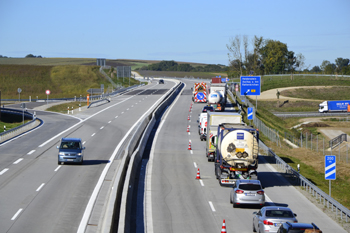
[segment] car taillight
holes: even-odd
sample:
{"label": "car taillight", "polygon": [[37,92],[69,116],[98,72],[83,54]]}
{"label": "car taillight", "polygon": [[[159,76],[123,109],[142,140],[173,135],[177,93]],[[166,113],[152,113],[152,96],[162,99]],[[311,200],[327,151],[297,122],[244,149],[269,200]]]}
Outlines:
{"label": "car taillight", "polygon": [[245,192],[242,190],[236,190],[235,192],[239,194],[243,194]]}
{"label": "car taillight", "polygon": [[264,195],[264,191],[258,191],[257,194],[262,195]]}
{"label": "car taillight", "polygon": [[273,223],[267,220],[265,220],[263,221],[264,225],[273,225]]}

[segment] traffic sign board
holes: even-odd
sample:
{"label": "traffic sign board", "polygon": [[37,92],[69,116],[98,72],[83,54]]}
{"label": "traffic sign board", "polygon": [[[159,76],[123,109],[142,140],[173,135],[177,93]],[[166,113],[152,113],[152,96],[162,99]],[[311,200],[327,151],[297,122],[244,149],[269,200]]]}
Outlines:
{"label": "traffic sign board", "polygon": [[328,180],[335,180],[336,178],[336,156],[334,155],[326,155],[325,158],[325,179]]}
{"label": "traffic sign board", "polygon": [[248,111],[247,118],[249,120],[253,120],[253,108],[252,107],[248,107]]}
{"label": "traffic sign board", "polygon": [[203,100],[204,98],[204,94],[201,92],[197,93],[197,96],[196,96],[198,100]]}
{"label": "traffic sign board", "polygon": [[241,76],[240,81],[241,85],[241,90],[240,94],[242,95],[255,96],[260,95],[261,89],[261,77],[259,76]]}
{"label": "traffic sign board", "polygon": [[50,90],[46,90],[45,92],[48,96],[50,94]]}

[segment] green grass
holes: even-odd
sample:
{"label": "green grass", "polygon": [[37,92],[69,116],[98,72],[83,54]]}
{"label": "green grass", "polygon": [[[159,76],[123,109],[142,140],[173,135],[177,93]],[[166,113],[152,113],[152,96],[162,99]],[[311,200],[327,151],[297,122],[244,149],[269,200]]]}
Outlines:
{"label": "green grass", "polygon": [[[79,111],[79,106],[80,102],[78,101],[74,102],[71,102],[58,105],[53,106],[47,109],[47,111],[50,111],[64,113],[68,113],[68,106],[70,111],[71,111],[73,106],[73,111]],[[87,102],[81,102],[81,107],[87,106]]]}
{"label": "green grass", "polygon": [[186,75],[188,78],[191,77],[191,76],[195,78],[206,79],[210,79],[213,77],[220,75],[225,78],[227,74],[225,73],[220,73],[212,72],[214,73],[206,72],[191,72],[171,71],[155,71],[143,70],[139,70],[140,75],[146,77],[173,77],[184,78]]}
{"label": "green grass", "polygon": [[350,98],[350,87],[346,86],[345,87],[341,87],[315,88],[299,88],[295,89],[285,90],[281,92],[281,95],[289,97],[292,97],[305,99],[326,100],[349,100]]}
{"label": "green grass", "polygon": [[[9,130],[18,126],[22,125],[23,124],[22,120],[21,122],[12,123],[8,123],[0,121],[0,133],[4,132],[4,126],[6,126],[6,130]],[[24,123],[26,123],[30,120],[25,120]]]}
{"label": "green grass", "polygon": [[[284,101],[280,100],[278,105],[278,101],[277,100],[275,101],[258,101],[258,111],[260,107],[261,108],[269,110],[267,111],[276,112],[314,112],[318,110],[319,106],[319,102],[309,101],[290,101],[286,103],[281,107],[279,106],[282,105]],[[250,101],[253,102],[255,101]]]}
{"label": "green grass", "polygon": [[[287,155],[280,154],[279,156],[294,169],[297,171],[297,164],[300,164],[301,169],[300,170],[300,174],[304,176],[319,188],[323,191],[328,194],[329,192],[329,181],[324,179],[324,173],[319,172],[315,171],[312,166],[309,166],[298,159]],[[345,190],[350,190],[350,184],[348,181],[350,178],[349,176],[343,178],[338,176],[337,179],[332,181],[332,197],[334,198],[348,208],[350,208],[350,192],[344,191]]]}

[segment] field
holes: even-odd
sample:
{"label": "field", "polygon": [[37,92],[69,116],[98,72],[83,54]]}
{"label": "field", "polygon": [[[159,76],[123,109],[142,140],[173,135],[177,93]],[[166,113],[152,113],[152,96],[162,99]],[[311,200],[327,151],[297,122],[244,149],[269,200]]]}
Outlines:
{"label": "field", "polygon": [[141,76],[148,77],[173,77],[182,78],[186,77],[191,78],[189,77],[204,79],[210,79],[213,77],[221,75],[222,77],[226,77],[228,75],[225,73],[220,73],[200,72],[191,72],[171,71],[154,71],[144,70],[140,70],[138,71]]}

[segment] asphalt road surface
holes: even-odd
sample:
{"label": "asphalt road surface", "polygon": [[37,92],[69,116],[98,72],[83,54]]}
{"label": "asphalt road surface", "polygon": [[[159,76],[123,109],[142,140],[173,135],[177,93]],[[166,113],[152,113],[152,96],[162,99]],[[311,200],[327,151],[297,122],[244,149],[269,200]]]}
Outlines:
{"label": "asphalt road surface", "polygon": [[[99,177],[114,150],[131,126],[160,98],[173,86],[175,82],[166,82],[163,86],[155,82],[137,89],[113,99],[110,103],[88,109],[72,117],[64,114],[37,111],[37,116],[44,120],[44,124],[32,132],[0,146],[0,232],[76,232],[89,199]],[[83,165],[57,165],[57,146],[61,137],[81,137],[86,148]],[[116,160],[121,160],[117,156]]]}
{"label": "asphalt road surface", "polygon": [[[214,164],[207,161],[205,154],[205,142],[200,141],[198,133],[197,122],[198,116],[204,104],[194,104],[191,112],[189,112],[191,101],[190,82],[186,82],[186,86],[182,94],[161,123],[155,138],[154,147],[150,154],[150,159],[147,165],[145,201],[146,232],[172,232],[176,233],[189,232],[220,232],[225,218],[227,232],[252,232],[252,213],[258,209],[249,207],[233,208],[229,201],[231,188],[221,187],[215,177],[214,172]],[[266,205],[289,206],[298,216],[298,221],[308,223],[314,222],[324,233],[347,232],[309,201],[280,174],[260,156],[258,174],[265,189],[266,199]],[[197,169],[200,168],[200,180],[196,179]],[[188,150],[189,141],[191,141],[192,150]],[[190,124],[190,133],[185,131]],[[189,113],[191,117],[190,121],[187,120]]]}

